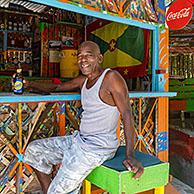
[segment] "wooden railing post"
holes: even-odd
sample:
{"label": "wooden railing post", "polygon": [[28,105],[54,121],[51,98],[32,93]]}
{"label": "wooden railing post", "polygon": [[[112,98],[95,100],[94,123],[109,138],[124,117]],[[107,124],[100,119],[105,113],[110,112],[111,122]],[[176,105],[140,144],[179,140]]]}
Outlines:
{"label": "wooden railing post", "polygon": [[158,155],[157,155],[160,160],[164,161],[168,161],[168,124],[169,120],[168,111],[169,108],[168,107],[169,100],[168,97],[159,97],[158,102],[157,121],[158,119],[157,136],[157,151]]}

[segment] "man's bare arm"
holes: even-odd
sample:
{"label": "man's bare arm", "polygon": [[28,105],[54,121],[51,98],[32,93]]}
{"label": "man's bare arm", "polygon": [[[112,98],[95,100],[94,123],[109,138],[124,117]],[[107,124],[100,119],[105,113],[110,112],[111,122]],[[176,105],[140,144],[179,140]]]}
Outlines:
{"label": "man's bare arm", "polygon": [[81,75],[79,76],[78,77],[66,82],[61,83],[63,84],[58,85],[56,89],[54,90],[57,91],[71,91],[79,89],[81,89],[84,82],[86,78],[85,76]]}
{"label": "man's bare arm", "polygon": [[78,89],[82,89],[81,88],[85,79],[85,77],[81,75],[79,76],[78,77],[66,82],[62,82],[61,84],[48,83],[44,84],[46,83],[42,82],[43,83],[34,81],[31,82],[27,81],[27,88],[37,89],[37,90],[45,92],[49,92],[62,91],[60,92],[67,91],[73,91]]}
{"label": "man's bare arm", "polygon": [[[131,107],[130,102],[129,104],[128,89],[126,83],[122,77],[121,76],[121,75],[116,72],[113,71],[108,74],[108,81],[110,82],[110,86],[109,90],[110,90],[112,96],[115,103],[118,108],[118,109],[121,114],[123,120],[124,130],[126,145],[126,158],[123,162],[126,168],[131,170],[131,171],[135,173],[134,179],[135,178],[139,178],[143,172],[143,168],[140,162],[137,161],[134,157],[134,152],[133,152],[135,140],[135,135],[134,124]],[[115,83],[113,84],[111,84],[111,83]]]}

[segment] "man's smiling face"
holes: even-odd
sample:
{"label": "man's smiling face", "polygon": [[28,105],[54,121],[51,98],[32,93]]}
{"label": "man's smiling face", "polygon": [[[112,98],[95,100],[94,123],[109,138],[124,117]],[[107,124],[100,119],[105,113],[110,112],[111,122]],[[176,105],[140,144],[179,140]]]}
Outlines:
{"label": "man's smiling face", "polygon": [[98,48],[96,48],[96,46],[90,43],[82,44],[78,51],[78,55],[77,60],[78,58],[78,64],[81,71],[83,75],[87,75],[86,76],[94,72],[99,65],[99,60],[100,52]]}

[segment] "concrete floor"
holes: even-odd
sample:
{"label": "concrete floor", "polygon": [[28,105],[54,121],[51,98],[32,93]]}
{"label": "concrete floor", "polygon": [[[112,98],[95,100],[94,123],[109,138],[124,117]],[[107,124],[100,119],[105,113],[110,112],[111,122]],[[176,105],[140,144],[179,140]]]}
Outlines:
{"label": "concrete floor", "polygon": [[[194,194],[194,188],[192,188],[189,186],[185,184],[179,180],[173,177],[172,180],[172,182],[168,184],[165,188],[165,194]],[[34,180],[30,186],[26,191],[25,194],[43,194],[40,191],[40,186],[37,180],[35,178]],[[150,191],[142,193],[143,194],[153,194],[153,191]]]}
{"label": "concrete floor", "polygon": [[178,190],[180,194],[194,194],[194,188],[190,187],[190,186],[185,184],[178,179],[174,178],[173,177],[172,185]]}

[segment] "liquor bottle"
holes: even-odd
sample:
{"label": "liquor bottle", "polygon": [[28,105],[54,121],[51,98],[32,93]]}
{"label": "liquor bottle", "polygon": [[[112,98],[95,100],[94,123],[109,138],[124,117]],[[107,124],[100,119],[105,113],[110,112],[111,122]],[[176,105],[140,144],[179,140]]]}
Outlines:
{"label": "liquor bottle", "polygon": [[13,17],[9,16],[8,21],[8,30],[13,30],[13,25],[12,18]]}
{"label": "liquor bottle", "polygon": [[21,31],[23,30],[23,22],[21,17],[20,16],[18,26],[18,30]]}
{"label": "liquor bottle", "polygon": [[27,32],[31,32],[31,28],[30,21],[28,21],[27,24]]}
{"label": "liquor bottle", "polygon": [[15,42],[16,39],[15,34],[16,33],[12,33],[12,35],[10,37],[10,43],[11,47],[15,47],[16,40]]}
{"label": "liquor bottle", "polygon": [[23,31],[26,32],[27,32],[27,22],[24,22],[23,25]]}
{"label": "liquor bottle", "polygon": [[13,28],[14,31],[17,31],[18,29],[18,22],[17,24],[18,20],[17,22],[17,17],[14,17]]}
{"label": "liquor bottle", "polygon": [[21,69],[17,69],[16,74],[13,75],[12,84],[13,86],[13,90],[14,94],[18,94],[20,95],[22,94],[24,90],[23,81],[24,81],[23,78],[22,73],[22,69],[20,68]]}
{"label": "liquor bottle", "polygon": [[4,23],[4,19],[1,15],[0,22],[0,29],[3,30],[4,30],[4,26],[5,28]]}

